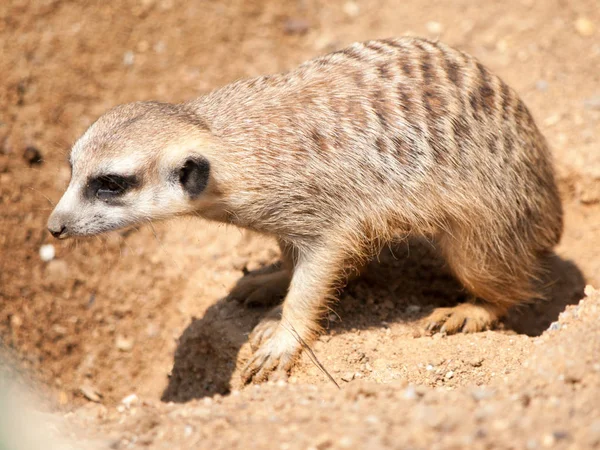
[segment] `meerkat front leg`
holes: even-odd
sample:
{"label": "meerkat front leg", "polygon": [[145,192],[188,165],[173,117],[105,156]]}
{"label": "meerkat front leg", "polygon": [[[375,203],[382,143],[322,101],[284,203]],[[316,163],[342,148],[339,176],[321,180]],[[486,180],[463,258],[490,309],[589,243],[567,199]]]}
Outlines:
{"label": "meerkat front leg", "polygon": [[286,294],[290,283],[293,269],[293,251],[291,246],[280,240],[278,242],[281,252],[281,260],[275,267],[271,267],[266,271],[248,274],[239,280],[229,294],[229,299],[237,301],[249,307],[260,306],[271,306],[280,302]]}
{"label": "meerkat front leg", "polygon": [[293,275],[288,293],[282,305],[278,306],[261,322],[256,327],[250,336],[250,344],[255,352],[241,373],[245,383],[266,381],[273,372],[277,372],[287,374],[301,351],[303,342],[309,344],[320,329],[318,322],[341,276],[344,259],[343,254],[339,247],[330,247],[322,244],[315,248],[297,251]]}

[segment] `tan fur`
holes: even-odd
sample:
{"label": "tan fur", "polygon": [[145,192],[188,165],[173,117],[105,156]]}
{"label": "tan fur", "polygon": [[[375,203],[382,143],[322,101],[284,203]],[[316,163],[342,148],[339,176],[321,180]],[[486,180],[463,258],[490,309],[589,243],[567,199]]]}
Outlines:
{"label": "tan fur", "polygon": [[489,327],[512,306],[541,297],[534,280],[540,275],[542,258],[559,241],[562,230],[562,211],[547,145],[524,104],[513,90],[470,56],[441,44],[421,39],[405,38],[360,43],[305,63],[290,72],[238,81],[180,106],[146,102],[118,107],[99,119],[74,149],[74,176],[82,176],[126,151],[138,156],[143,177],[160,193],[161,171],[190,154],[200,154],[211,163],[210,183],[199,199],[175,201],[168,212],[148,219],[193,213],[276,237],[284,249],[287,263],[278,274],[264,275],[262,281],[275,283],[274,287],[261,289],[256,280],[242,281],[232,294],[272,300],[288,288],[284,304],[261,326],[251,338],[258,347],[243,374],[246,380],[263,380],[274,370],[288,370],[301,349],[297,337],[309,342],[319,330],[318,322],[334,292],[353,267],[363,264],[389,242],[417,234],[436,240],[455,275],[475,297],[471,304],[434,312],[429,321],[433,330],[445,326],[445,331],[476,331]]}

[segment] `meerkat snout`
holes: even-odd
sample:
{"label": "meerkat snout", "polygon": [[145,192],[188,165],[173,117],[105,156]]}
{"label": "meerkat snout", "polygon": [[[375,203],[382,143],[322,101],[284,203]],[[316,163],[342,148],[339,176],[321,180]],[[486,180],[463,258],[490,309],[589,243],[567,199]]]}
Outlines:
{"label": "meerkat snout", "polygon": [[150,221],[159,220],[208,208],[215,198],[215,183],[211,175],[211,165],[202,151],[210,152],[208,134],[201,124],[187,119],[184,112],[174,109],[169,105],[153,102],[142,102],[116,107],[96,122],[73,147],[70,160],[72,171],[70,184],[48,220],[48,229],[53,236],[60,239],[75,236],[93,235]]}

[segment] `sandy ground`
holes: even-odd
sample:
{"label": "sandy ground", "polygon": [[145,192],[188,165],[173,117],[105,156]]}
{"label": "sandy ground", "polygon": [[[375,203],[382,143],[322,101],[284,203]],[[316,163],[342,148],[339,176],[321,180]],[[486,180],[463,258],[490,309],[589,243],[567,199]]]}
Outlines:
{"label": "sandy ground", "polygon": [[[83,448],[83,441],[114,448],[248,448],[251,443],[264,448],[589,448],[600,445],[600,297],[590,287],[583,303],[585,285],[600,286],[600,8],[596,0],[441,1],[230,1],[8,1],[0,3],[0,336],[9,353],[41,388],[47,406]],[[453,304],[464,296],[429,246],[413,242],[383,253],[362,279],[349,284],[325,324],[327,331],[313,346],[314,353],[341,386],[340,391],[304,356],[287,384],[242,387],[238,371],[250,353],[245,337],[266,311],[246,309],[223,300],[243,273],[277,261],[277,245],[266,238],[190,219],[74,243],[53,242],[44,227],[47,216],[69,181],[68,148],[96,117],[114,104],[145,99],[180,101],[242,77],[288,69],[306,59],[358,40],[406,34],[437,37],[478,57],[522,95],[554,151],[566,213],[566,228],[548,279],[551,289],[548,302],[514,312],[498,330],[470,335],[422,337],[420,319],[436,306]],[[38,252],[44,244],[53,244],[56,258],[45,263]]]}

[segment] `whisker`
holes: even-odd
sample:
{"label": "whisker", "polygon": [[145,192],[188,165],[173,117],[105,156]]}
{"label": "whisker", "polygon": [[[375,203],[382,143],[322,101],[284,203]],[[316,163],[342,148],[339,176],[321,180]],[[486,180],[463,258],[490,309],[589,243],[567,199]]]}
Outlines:
{"label": "whisker", "polygon": [[159,239],[153,224],[149,219],[148,223],[152,232],[160,247],[163,252],[168,256],[169,256],[172,261],[177,267],[177,268],[181,270],[182,269],[175,258],[169,253],[167,252],[162,243]]}
{"label": "whisker", "polygon": [[55,203],[48,197],[40,191],[32,187],[30,187],[28,188],[35,192],[39,194],[45,198],[50,204],[50,205],[54,207],[55,205]]}
{"label": "whisker", "polygon": [[339,385],[332,376],[320,362],[313,351],[311,347],[306,343],[295,329],[292,324],[288,321],[289,329],[285,324],[281,323],[282,327],[287,330],[308,353],[307,354],[315,366],[320,369],[337,388],[341,390]]}

